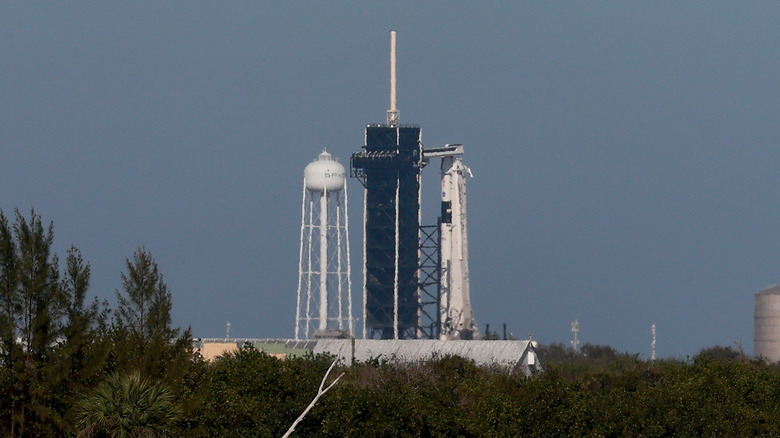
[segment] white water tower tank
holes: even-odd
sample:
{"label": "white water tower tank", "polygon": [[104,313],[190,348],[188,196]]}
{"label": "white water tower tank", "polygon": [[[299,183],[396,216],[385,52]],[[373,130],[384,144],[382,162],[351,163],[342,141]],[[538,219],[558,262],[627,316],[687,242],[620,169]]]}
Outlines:
{"label": "white water tower tank", "polygon": [[754,338],[754,355],[757,357],[762,357],[771,362],[775,362],[780,361],[780,286],[773,286],[755,294],[755,304],[754,323],[755,327]]}
{"label": "white water tower tank", "polygon": [[336,192],[344,189],[346,179],[344,166],[333,158],[329,153],[324,150],[319,155],[317,159],[307,165],[304,170],[304,176],[306,183],[306,189],[313,192]]}

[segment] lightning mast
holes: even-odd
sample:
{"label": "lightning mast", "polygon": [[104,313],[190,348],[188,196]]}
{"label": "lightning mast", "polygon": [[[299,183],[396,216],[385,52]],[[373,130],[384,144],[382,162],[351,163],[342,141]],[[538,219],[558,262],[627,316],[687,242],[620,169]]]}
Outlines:
{"label": "lightning mast", "polygon": [[390,108],[387,112],[387,126],[398,126],[400,119],[400,112],[397,107],[397,96],[396,55],[396,31],[391,31],[390,66]]}

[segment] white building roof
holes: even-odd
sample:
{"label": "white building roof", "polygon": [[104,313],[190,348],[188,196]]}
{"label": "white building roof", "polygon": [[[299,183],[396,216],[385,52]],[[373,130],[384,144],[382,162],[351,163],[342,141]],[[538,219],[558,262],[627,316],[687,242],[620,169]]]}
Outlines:
{"label": "white building roof", "polygon": [[[497,366],[511,369],[520,368],[526,375],[543,369],[535,350],[536,342],[528,340],[385,340],[363,339],[325,339],[303,340],[281,339],[242,339],[230,339],[239,345],[262,343],[273,343],[284,344],[286,349],[306,349],[315,354],[329,354],[339,357],[343,363],[348,364],[353,361],[364,362],[376,359],[399,363],[417,362],[450,355],[462,357],[473,361],[479,366]],[[202,339],[201,343],[216,342],[225,342],[225,339]]]}
{"label": "white building roof", "polygon": [[355,339],[353,352],[353,341],[348,339],[318,339],[313,351],[314,354],[327,353],[339,357],[347,363],[353,361],[363,362],[375,359],[381,359],[393,362],[416,362],[449,355],[462,357],[474,361],[477,365],[496,366],[511,368],[520,365],[526,373],[540,369],[540,364],[534,348],[534,342],[527,340],[511,340],[504,341],[488,340],[377,340]]}

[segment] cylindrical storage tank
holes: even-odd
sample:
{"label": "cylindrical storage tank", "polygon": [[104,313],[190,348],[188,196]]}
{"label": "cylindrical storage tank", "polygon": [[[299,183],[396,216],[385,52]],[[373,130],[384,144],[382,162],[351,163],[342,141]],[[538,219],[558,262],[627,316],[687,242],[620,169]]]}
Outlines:
{"label": "cylindrical storage tank", "polygon": [[317,159],[307,165],[304,170],[304,176],[306,183],[306,189],[315,192],[334,192],[343,190],[346,184],[345,167],[333,158],[330,154],[323,150]]}
{"label": "cylindrical storage tank", "polygon": [[754,322],[755,326],[754,339],[754,355],[757,357],[762,357],[768,361],[773,362],[780,361],[780,286],[773,286],[755,294],[755,305]]}

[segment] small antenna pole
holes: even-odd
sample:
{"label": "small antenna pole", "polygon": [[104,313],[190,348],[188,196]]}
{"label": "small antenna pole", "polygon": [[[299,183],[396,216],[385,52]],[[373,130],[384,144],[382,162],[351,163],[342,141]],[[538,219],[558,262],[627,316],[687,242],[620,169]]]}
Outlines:
{"label": "small antenna pole", "polygon": [[390,108],[387,112],[387,124],[392,127],[398,127],[400,116],[400,112],[397,108],[397,90],[396,61],[396,31],[392,30],[390,33],[391,37],[390,58]]}

